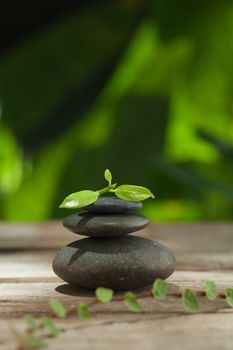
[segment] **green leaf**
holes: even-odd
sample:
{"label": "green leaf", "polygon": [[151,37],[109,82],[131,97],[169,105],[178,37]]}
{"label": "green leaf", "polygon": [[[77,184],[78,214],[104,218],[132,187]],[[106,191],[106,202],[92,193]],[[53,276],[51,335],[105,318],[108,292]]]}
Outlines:
{"label": "green leaf", "polygon": [[184,289],[182,292],[182,304],[184,308],[187,312],[194,313],[199,311],[199,307],[196,295],[195,294],[191,289]]}
{"label": "green leaf", "polygon": [[225,292],[226,300],[227,304],[231,307],[233,308],[233,288],[226,288],[224,292]]}
{"label": "green leaf", "polygon": [[40,349],[46,347],[47,344],[41,339],[38,337],[31,334],[27,334],[18,332],[15,328],[11,327],[12,334],[13,334],[17,341],[18,346],[17,349],[32,349],[32,348],[36,349]]}
{"label": "green leaf", "polygon": [[96,289],[95,293],[98,300],[104,303],[111,301],[113,297],[113,290],[111,289],[99,287],[99,288]]}
{"label": "green leaf", "polygon": [[104,175],[105,179],[109,182],[109,185],[111,185],[112,179],[112,175],[109,169],[106,169]]}
{"label": "green leaf", "polygon": [[157,278],[159,279],[156,279],[152,287],[151,291],[154,297],[158,299],[163,299],[165,298],[167,294],[168,285],[164,280]]}
{"label": "green leaf", "polygon": [[122,185],[118,187],[117,187],[114,192],[115,192],[116,196],[124,200],[135,201],[142,201],[150,197],[154,198],[154,196],[150,191],[150,190],[144,187],[133,185]]}
{"label": "green leaf", "polygon": [[204,281],[204,285],[203,283],[205,293],[207,298],[210,300],[215,300],[218,294],[217,289],[215,282],[211,281]]}
{"label": "green leaf", "polygon": [[56,316],[60,317],[61,318],[65,317],[67,313],[64,307],[58,299],[57,299],[54,298],[49,301],[49,304]]}
{"label": "green leaf", "polygon": [[77,308],[77,312],[79,317],[81,318],[79,319],[85,320],[89,319],[91,316],[91,314],[86,303],[80,303]]}
{"label": "green leaf", "polygon": [[126,292],[124,295],[124,302],[130,311],[137,313],[142,312],[143,310],[136,297],[134,293],[130,292]]}
{"label": "green leaf", "polygon": [[42,321],[44,325],[54,337],[58,336],[60,333],[60,329],[56,326],[52,320],[52,319],[47,316],[43,317]]}
{"label": "green leaf", "polygon": [[28,314],[27,316],[26,314],[24,318],[29,328],[32,332],[36,331],[38,329],[38,325],[37,325],[36,321],[32,315]]}
{"label": "green leaf", "polygon": [[28,335],[24,338],[26,342],[30,347],[37,349],[40,349],[46,347],[46,344],[43,340],[38,337],[36,337],[32,335]]}
{"label": "green leaf", "polygon": [[84,190],[82,191],[76,192],[71,194],[67,197],[65,199],[60,206],[60,208],[67,208],[69,209],[80,208],[84,206],[88,205],[94,202],[98,199],[99,195],[100,194],[96,191]]}

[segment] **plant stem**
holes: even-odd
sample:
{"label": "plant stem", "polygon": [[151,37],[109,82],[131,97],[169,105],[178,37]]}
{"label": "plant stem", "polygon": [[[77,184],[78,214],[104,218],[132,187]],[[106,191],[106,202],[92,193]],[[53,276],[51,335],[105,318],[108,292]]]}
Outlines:
{"label": "plant stem", "polygon": [[100,195],[104,194],[105,193],[109,192],[109,186],[106,187],[102,189],[97,191],[99,194]]}
{"label": "plant stem", "polygon": [[[137,295],[136,294],[137,299],[141,299],[153,297],[153,295],[151,291],[150,290],[146,290]],[[77,307],[75,306],[71,306],[67,311],[67,317],[76,315],[77,313]],[[86,303],[89,308],[97,304],[101,304],[101,302],[96,298],[92,298],[94,299]],[[117,295],[110,301],[113,302],[123,302],[124,300],[124,295]],[[182,297],[182,293],[180,292],[175,292],[173,293],[169,293],[169,295],[168,296],[177,298],[181,298]],[[198,291],[196,291],[197,298],[198,297],[205,297],[206,295],[204,291],[200,290]],[[223,293],[219,293],[217,297],[217,298],[224,299],[226,298],[225,294]],[[50,314],[51,317],[56,318],[58,317],[51,311]],[[155,300],[157,300],[156,297]]]}
{"label": "plant stem", "polygon": [[99,194],[100,195],[104,194],[105,193],[111,192],[115,192],[115,189],[111,188],[112,185],[110,185],[102,189],[97,191]]}

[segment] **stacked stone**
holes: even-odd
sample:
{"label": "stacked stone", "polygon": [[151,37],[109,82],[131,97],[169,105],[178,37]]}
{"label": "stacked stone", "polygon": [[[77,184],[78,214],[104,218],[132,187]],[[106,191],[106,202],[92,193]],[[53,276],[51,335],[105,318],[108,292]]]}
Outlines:
{"label": "stacked stone", "polygon": [[152,240],[136,236],[130,235],[129,234],[142,229],[148,225],[149,221],[145,216],[133,213],[133,211],[142,208],[142,203],[122,200],[115,197],[101,197],[94,203],[84,208],[86,211],[82,213],[78,213],[68,216],[63,222],[64,226],[73,232],[80,235],[89,236],[89,238],[79,239],[69,244],[60,250],[54,259],[53,264],[53,269],[56,274],[65,281],[73,285],[94,289],[98,287],[107,287],[116,290],[129,290],[143,287],[151,285],[156,278],[160,278],[165,279],[173,273],[175,266],[175,258],[172,252],[164,246]]}

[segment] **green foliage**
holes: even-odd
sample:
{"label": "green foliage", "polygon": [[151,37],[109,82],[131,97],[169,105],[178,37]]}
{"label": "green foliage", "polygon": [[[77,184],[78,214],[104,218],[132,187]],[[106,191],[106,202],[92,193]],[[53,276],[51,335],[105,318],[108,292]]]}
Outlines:
{"label": "green foliage", "polygon": [[18,190],[19,186],[21,185],[23,168],[22,160],[22,156],[17,141],[14,136],[11,130],[4,125],[1,120],[1,105],[0,107],[0,138],[1,142],[0,155],[0,195],[2,194],[6,196],[11,194]]}
{"label": "green foliage", "polygon": [[32,315],[29,314],[24,317],[27,324],[29,328],[32,332],[36,331],[38,328],[38,327],[37,323],[35,319]]}
{"label": "green foliage", "polygon": [[165,299],[167,295],[168,285],[164,280],[157,278],[153,284],[151,291],[154,297],[158,299]]}
{"label": "green foliage", "polygon": [[63,202],[60,206],[60,208],[66,208],[71,209],[80,208],[94,202],[98,199],[100,195],[110,192],[116,194],[116,196],[124,200],[137,201],[142,201],[150,197],[154,198],[154,196],[147,188],[139,186],[125,185],[120,186],[116,188],[116,184],[112,184],[112,175],[108,168],[104,173],[104,177],[109,182],[108,186],[98,191],[85,190],[70,194]]}
{"label": "green foliage", "polygon": [[129,7],[124,2],[89,2],[85,7],[78,4],[75,10],[66,12],[64,16],[54,16],[45,28],[39,14],[35,32],[31,15],[26,3],[22,3],[22,11],[27,29],[24,35],[19,34],[22,40],[14,42],[5,40],[0,65],[0,84],[2,113],[0,127],[0,218],[9,221],[44,220],[63,217],[63,213],[57,209],[57,204],[78,185],[78,188],[99,187],[101,170],[107,163],[120,181],[146,184],[158,198],[156,204],[148,201],[142,211],[154,221],[168,221],[233,220],[232,157],[226,147],[230,150],[232,145],[232,123],[231,100],[233,61],[233,4],[230,0],[214,1],[208,0],[197,5],[194,1],[190,1],[190,10],[184,14],[184,1],[176,2],[176,16],[173,15],[172,1],[164,1],[162,6],[157,1],[149,1],[144,12],[145,2],[135,2]]}
{"label": "green foliage", "polygon": [[192,290],[187,288],[182,291],[182,304],[185,310],[190,313],[194,313],[199,311],[199,307],[196,295],[195,294]]}
{"label": "green foliage", "polygon": [[112,300],[113,296],[113,290],[108,288],[107,288],[100,287],[96,289],[95,294],[96,296],[99,301],[104,303],[109,302]]}
{"label": "green foliage", "polygon": [[217,287],[215,283],[216,282],[210,281],[204,281],[204,285],[203,283],[205,293],[207,298],[210,300],[215,300],[218,294]]}
{"label": "green foliage", "polygon": [[226,301],[229,306],[233,308],[233,288],[226,288],[225,291]]}
{"label": "green foliage", "polygon": [[80,319],[85,320],[89,319],[91,317],[91,313],[90,312],[87,304],[85,303],[80,303],[77,307],[77,313]]}
{"label": "green foliage", "polygon": [[57,336],[60,334],[60,330],[54,323],[50,317],[46,316],[44,316],[42,320],[43,323],[46,328],[48,329],[52,336],[56,337]]}
{"label": "green foliage", "polygon": [[74,193],[70,194],[68,197],[67,196],[60,206],[60,208],[67,208],[69,209],[80,208],[84,206],[86,206],[94,202],[98,199],[99,195],[98,192],[96,192],[88,190],[84,190]]}
{"label": "green foliage", "polygon": [[142,312],[143,310],[136,297],[134,293],[130,292],[126,292],[124,295],[124,302],[125,304],[131,312],[138,313]]}
{"label": "green foliage", "polygon": [[49,300],[49,304],[56,316],[61,318],[65,317],[67,313],[66,310],[59,300],[55,298]]}

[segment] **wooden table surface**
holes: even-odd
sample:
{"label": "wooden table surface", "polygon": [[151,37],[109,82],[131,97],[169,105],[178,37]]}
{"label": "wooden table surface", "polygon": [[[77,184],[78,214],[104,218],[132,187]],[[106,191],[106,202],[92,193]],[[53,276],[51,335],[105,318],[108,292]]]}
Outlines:
{"label": "wooden table surface", "polygon": [[[145,311],[141,314],[131,314],[121,302],[94,306],[92,310],[93,316],[89,321],[82,321],[75,317],[57,321],[62,330],[61,335],[57,338],[47,338],[48,349],[89,350],[141,349],[145,350],[168,349],[180,350],[199,349],[233,349],[233,310],[228,308],[225,301],[220,299],[212,303],[201,297],[200,304],[203,312],[196,314],[188,314],[184,312],[180,304],[180,299],[171,296],[164,301],[158,302],[149,297],[141,301]],[[18,349],[11,330],[12,325],[19,330],[23,330],[25,326],[23,315],[29,313],[39,317],[49,311],[48,300],[52,297],[57,297],[67,306],[92,299],[92,294],[81,290],[74,290],[53,274],[51,267],[51,262],[57,250],[64,245],[76,239],[77,236],[65,230],[59,221],[39,224],[12,224],[0,223],[0,243],[1,247],[0,266],[0,349]],[[203,280],[215,280],[221,292],[225,287],[233,287],[233,224],[207,224],[162,224],[152,225],[137,234],[159,241],[167,246],[175,253],[177,260],[176,271],[167,281],[180,287],[190,287],[200,291]]]}

